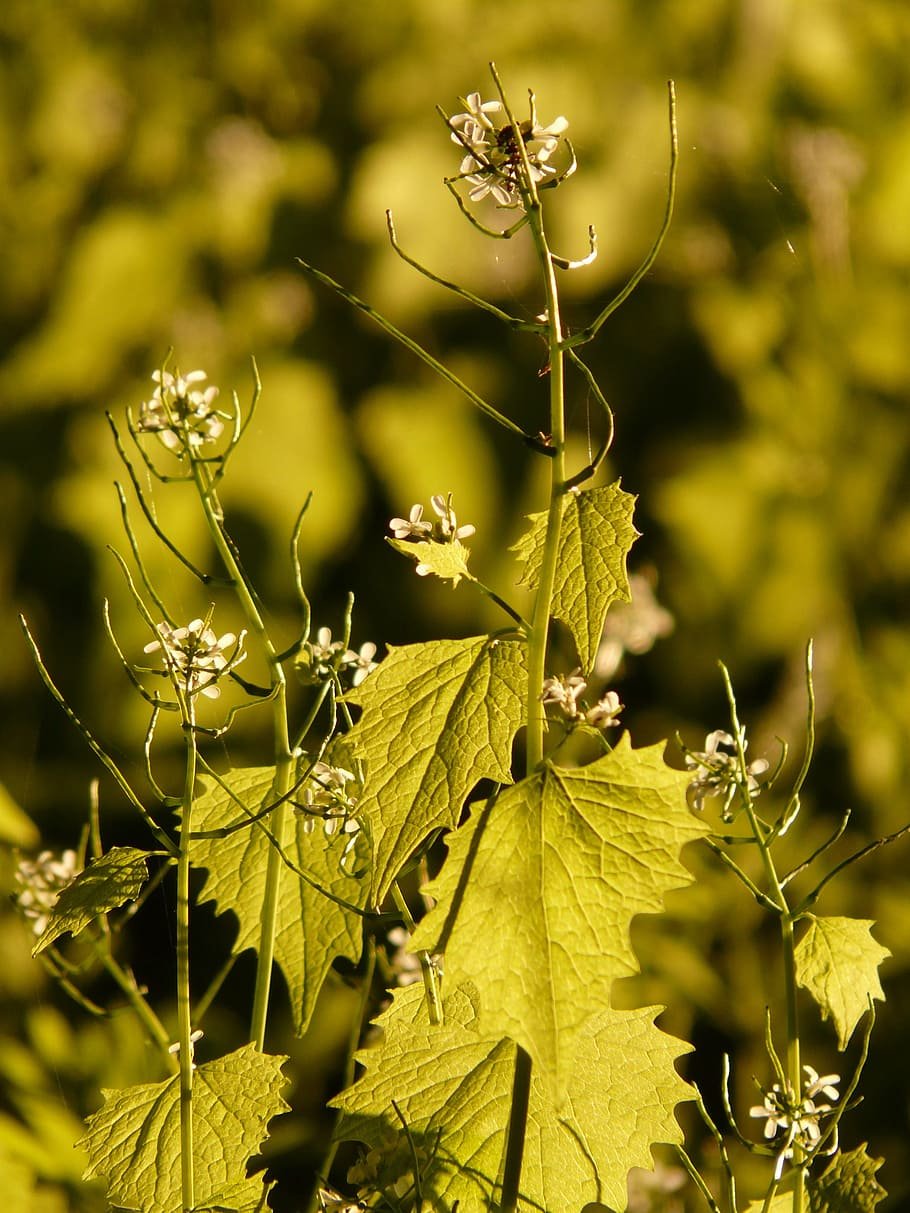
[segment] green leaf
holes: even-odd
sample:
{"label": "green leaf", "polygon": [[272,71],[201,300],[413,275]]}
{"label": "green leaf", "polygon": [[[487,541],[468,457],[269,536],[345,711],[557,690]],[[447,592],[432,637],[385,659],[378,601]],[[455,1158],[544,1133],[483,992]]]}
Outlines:
{"label": "green leaf", "polygon": [[[280,868],[275,956],[288,985],[296,1030],[302,1034],[308,1024],[318,993],[336,956],[358,961],[363,936],[359,916],[323,895],[282,863]],[[209,871],[199,900],[214,900],[218,914],[231,910],[239,921],[234,953],[258,946],[266,885],[266,872],[272,844],[260,826],[253,824],[221,838],[190,840],[190,862]],[[302,819],[284,804],[267,820],[275,833],[277,819],[284,818],[285,851],[298,868],[310,875],[323,889],[359,907],[366,901],[364,883],[340,870],[343,837],[327,838],[321,828],[305,834]],[[193,806],[193,830],[216,830],[244,819],[243,810],[219,784],[210,779],[201,781],[204,791]],[[272,796],[273,768],[237,768],[224,778],[231,791],[255,814]]]}
{"label": "green leaf", "polygon": [[387,542],[397,551],[416,560],[422,575],[433,574],[444,580],[451,580],[454,588],[463,577],[473,578],[466,567],[470,552],[458,539],[447,542],[432,542],[428,541],[410,542],[388,538]]}
{"label": "green leaf", "polygon": [[[593,666],[609,606],[613,603],[631,601],[625,559],[638,533],[631,522],[635,498],[621,489],[619,480],[612,485],[567,493],[560,533],[556,579],[551,614],[572,630],[583,671],[589,672]],[[547,513],[530,515],[531,528],[512,549],[526,565],[520,581],[533,590],[537,588],[545,541]]]}
{"label": "green leaf", "polygon": [[47,925],[33,948],[33,955],[37,955],[65,932],[77,935],[97,918],[137,898],[148,876],[146,852],[132,847],[114,847],[82,871],[61,891],[49,916]]}
{"label": "green leaf", "polygon": [[[192,1109],[194,1145],[195,1208],[201,1211],[217,1206],[236,1211],[256,1207],[262,1196],[262,1176],[246,1177],[246,1164],[266,1138],[269,1119],[290,1109],[280,1093],[286,1081],[280,1071],[285,1057],[259,1054],[251,1043],[231,1054],[200,1066],[194,1071]],[[106,1178],[110,1202],[117,1207],[149,1213],[181,1213],[180,1116],[180,1081],[177,1075],[161,1083],[137,1085],[120,1090],[105,1090],[102,1108],[86,1120],[87,1132],[79,1143],[88,1151],[89,1163],[84,1178]]]}
{"label": "green leaf", "polygon": [[479,780],[486,778],[502,783],[510,782],[511,740],[522,721],[527,677],[523,642],[482,636],[392,648],[386,658],[361,686],[348,693],[348,699],[363,706],[362,716],[346,739],[365,767],[365,781],[358,814],[368,822],[374,847],[372,898],[377,905],[382,900],[404,861],[435,827],[456,825],[465,798]]}
{"label": "green leaf", "polygon": [[628,927],[637,914],[661,911],[665,893],[693,879],[678,857],[683,844],[708,832],[687,807],[685,791],[690,775],[669,768],[662,759],[663,745],[633,751],[626,733],[612,752],[584,768],[564,769],[547,766],[474,813],[468,823],[448,837],[449,854],[439,877],[425,890],[439,902],[414,933],[411,948],[445,953],[446,979],[472,982],[484,992],[484,1028],[522,1043],[555,1089],[564,1086],[576,1052],[577,1036],[594,1013],[609,1005],[613,981],[638,971]]}
{"label": "green leaf", "polygon": [[821,1009],[823,1018],[831,1018],[837,1030],[839,1050],[844,1050],[858,1022],[869,1008],[869,998],[884,1000],[884,995],[877,972],[878,965],[892,953],[872,939],[871,931],[874,921],[840,917],[813,917],[811,924],[795,950],[797,982],[812,994]]}
{"label": "green leaf", "polygon": [[[488,1209],[498,1194],[510,1106],[516,1050],[513,1042],[485,1029],[488,1018],[471,983],[451,990],[444,1000],[445,1024],[430,1027],[422,992],[417,986],[396,992],[392,1006],[378,1019],[385,1033],[380,1046],[357,1053],[367,1073],[332,1103],[343,1110],[336,1137],[359,1141],[393,1158],[411,1150],[391,1101],[398,1105],[418,1154],[423,1192],[434,1207]],[[625,1208],[627,1172],[632,1166],[652,1166],[651,1145],[657,1142],[681,1143],[682,1135],[672,1113],[677,1102],[692,1098],[691,1089],[676,1073],[673,1062],[690,1047],[661,1033],[653,1024],[655,1007],[627,1013],[603,1009],[591,1018],[579,1034],[565,1098],[554,1104],[547,1084],[533,1070],[522,1180],[523,1209],[576,1209],[593,1199]]]}
{"label": "green leaf", "polygon": [[810,1213],[872,1213],[876,1204],[888,1194],[874,1176],[884,1161],[868,1157],[865,1143],[852,1151],[838,1154],[824,1173],[817,1179],[809,1179],[808,1186]]}

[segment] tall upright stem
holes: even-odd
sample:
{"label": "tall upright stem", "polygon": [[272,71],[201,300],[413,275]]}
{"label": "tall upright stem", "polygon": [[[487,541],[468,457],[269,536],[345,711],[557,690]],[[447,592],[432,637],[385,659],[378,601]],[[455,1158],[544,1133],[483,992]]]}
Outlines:
{"label": "tall upright stem", "polygon": [[[250,633],[259,642],[269,667],[270,685],[274,693],[271,699],[273,723],[275,774],[269,795],[279,802],[266,821],[282,850],[286,844],[290,821],[290,811],[285,799],[293,781],[293,758],[290,746],[287,713],[287,685],[284,670],[269,636],[256,601],[224,532],[221,509],[211,485],[205,465],[194,462],[192,472],[215,546],[232,581]],[[278,906],[283,866],[279,849],[273,846],[268,848],[268,854],[250,1031],[250,1037],[260,1051],[264,1050],[265,1034],[277,932]]]}
{"label": "tall upright stem", "polygon": [[[797,1098],[802,1088],[799,1013],[796,975],[794,919],[784,887],[779,878],[766,834],[756,815],[748,788],[748,775],[743,737],[729,672],[721,665],[730,710],[740,772],[742,793],[741,800],[754,838],[759,850],[772,899],[778,908],[782,943],[786,1013],[786,1076],[792,1090]],[[805,1158],[799,1141],[794,1141],[792,1149],[795,1174],[792,1209],[794,1213],[802,1213],[805,1205],[805,1172],[798,1165]]]}
{"label": "tall upright stem", "polygon": [[[545,709],[541,698],[545,674],[551,610],[555,582],[565,491],[564,349],[555,269],[545,233],[540,201],[523,137],[516,139],[521,166],[519,190],[542,273],[546,303],[549,386],[549,444],[552,449],[549,503],[544,546],[528,641],[528,676],[526,752],[526,774],[531,775],[544,760]],[[517,1045],[500,1203],[501,1213],[517,1213],[530,1096],[533,1060],[523,1047]],[[512,131],[519,131],[494,65],[490,66]]]}
{"label": "tall upright stem", "polygon": [[183,724],[186,750],[184,790],[180,826],[181,839],[177,863],[177,998],[179,1081],[180,1094],[179,1109],[181,1153],[181,1196],[184,1212],[195,1208],[192,1102],[193,1071],[192,1016],[190,981],[190,869],[189,840],[192,828],[192,813],[197,761],[194,700],[186,695]]}

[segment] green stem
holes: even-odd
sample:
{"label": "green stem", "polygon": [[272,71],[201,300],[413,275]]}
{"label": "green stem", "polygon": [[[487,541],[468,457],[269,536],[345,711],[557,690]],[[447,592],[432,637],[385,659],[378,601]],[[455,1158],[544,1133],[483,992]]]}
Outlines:
{"label": "green stem", "polygon": [[[551,609],[556,577],[560,534],[566,490],[565,459],[564,366],[563,336],[555,269],[544,228],[541,205],[524,142],[518,139],[518,148],[522,164],[520,185],[524,210],[542,272],[545,292],[550,388],[550,432],[548,446],[552,453],[550,468],[550,496],[543,553],[528,639],[528,667],[526,771],[529,775],[543,762],[544,752],[545,710],[541,697],[545,674]],[[502,1213],[513,1213],[517,1210],[530,1094],[532,1059],[522,1047],[517,1046],[500,1206]],[[512,114],[495,66],[491,64],[491,71],[512,130],[519,129]]]}
{"label": "green stem", "polygon": [[180,824],[180,846],[177,863],[177,1002],[180,1103],[181,1183],[182,1205],[185,1212],[195,1208],[194,1150],[192,1110],[193,1061],[189,931],[190,925],[190,835],[192,827],[192,813],[197,761],[194,701],[187,695],[183,727],[186,741],[186,764],[183,803]]}
{"label": "green stem", "polygon": [[170,1069],[175,1072],[177,1068],[177,1061],[173,1054],[169,1052],[170,1039],[164,1026],[140,991],[132,974],[121,966],[111,953],[109,936],[103,935],[93,942],[93,949],[99,961],[117,985],[127,1000],[131,1008],[149,1035],[165,1056]]}
{"label": "green stem", "polygon": [[270,670],[270,686],[273,691],[272,706],[275,773],[269,796],[279,802],[267,822],[278,845],[269,849],[263,899],[250,1031],[250,1037],[260,1051],[264,1050],[265,1036],[277,931],[277,914],[282,872],[281,852],[286,845],[290,819],[290,811],[285,799],[293,780],[293,759],[289,741],[286,678],[281,662],[268,634],[254,594],[238,564],[233,548],[224,530],[222,510],[215,494],[205,465],[193,461],[193,475],[214,544],[231,579],[246,620],[249,632],[260,644]]}
{"label": "green stem", "polygon": [[[762,860],[766,878],[771,891],[771,899],[779,916],[783,954],[784,981],[786,1012],[786,1079],[797,1098],[802,1090],[801,1071],[799,1014],[796,975],[794,924],[797,916],[789,905],[784,887],[776,870],[769,839],[757,818],[748,787],[748,776],[742,729],[739,720],[729,672],[721,662],[721,670],[726,689],[739,765],[741,801]],[[793,1213],[803,1213],[805,1198],[804,1169],[799,1165],[803,1161],[804,1153],[798,1141],[793,1141],[793,1160],[795,1174],[795,1184],[793,1192]]]}

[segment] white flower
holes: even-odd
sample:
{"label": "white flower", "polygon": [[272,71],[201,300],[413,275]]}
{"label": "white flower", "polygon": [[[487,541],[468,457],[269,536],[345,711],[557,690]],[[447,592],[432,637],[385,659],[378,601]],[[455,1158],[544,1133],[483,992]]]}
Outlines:
{"label": "white flower", "polygon": [[545,679],[542,690],[541,701],[545,704],[556,704],[567,718],[574,719],[579,715],[578,701],[586,689],[587,685],[586,681],[581,675],[581,671],[578,667],[571,674],[552,676]]}
{"label": "white flower", "polygon": [[183,376],[155,370],[151,378],[158,384],[150,400],[142,403],[137,427],[140,432],[154,433],[166,447],[181,456],[188,449],[195,451],[205,444],[216,441],[224,431],[224,415],[212,406],[218,394],[218,388],[212,385],[203,389],[191,385],[204,383],[208,376],[200,369]]}
{"label": "white flower", "polygon": [[454,115],[449,121],[453,140],[465,150],[458,175],[469,185],[469,198],[478,202],[489,194],[502,207],[519,207],[523,206],[521,185],[524,168],[521,152],[523,144],[532,181],[538,183],[556,176],[556,170],[548,163],[568,126],[568,120],[562,115],[544,127],[538,123],[532,107],[532,117],[516,126],[500,120],[505,110],[499,101],[482,102],[479,93],[472,93],[465,100],[467,111]]}
{"label": "white flower", "polygon": [[607,691],[597,703],[584,714],[589,725],[603,729],[619,726],[619,715],[624,708],[616,691]]}
{"label": "white flower", "polygon": [[781,1132],[785,1133],[784,1146],[780,1156],[780,1163],[792,1157],[794,1144],[810,1152],[821,1137],[820,1119],[834,1111],[830,1103],[817,1103],[816,1097],[823,1094],[834,1103],[840,1098],[836,1085],[840,1080],[839,1075],[831,1074],[820,1077],[811,1066],[803,1065],[805,1077],[801,1096],[797,1097],[789,1085],[784,1088],[777,1082],[764,1093],[764,1103],[750,1108],[749,1115],[754,1118],[765,1118],[764,1137],[770,1141]]}
{"label": "white flower", "polygon": [[[705,797],[720,795],[724,796],[723,815],[725,820],[731,820],[731,806],[740,783],[739,761],[734,738],[725,730],[715,730],[706,737],[704,752],[690,752],[685,755],[686,767],[701,771],[689,784],[689,793],[693,806],[699,810],[703,809]],[[746,768],[747,787],[750,798],[755,799],[762,789],[757,777],[767,772],[770,765],[767,759],[761,758],[753,761]],[[748,743],[743,735],[742,744],[744,752],[747,748]]]}
{"label": "white flower", "polygon": [[341,670],[350,673],[352,685],[356,687],[376,668],[378,664],[374,659],[377,649],[375,643],[368,641],[361,645],[358,651],[348,650],[343,653],[341,660]]}
{"label": "white flower", "polygon": [[451,542],[473,536],[476,532],[476,528],[470,524],[458,526],[452,503],[453,494],[449,493],[445,498],[440,493],[431,497],[431,505],[439,520],[434,527],[434,537],[442,541]]}
{"label": "white flower", "polygon": [[[356,776],[348,770],[318,760],[312,767],[302,792],[301,803],[308,808],[320,808],[328,811],[320,815],[326,817],[344,817],[352,810],[356,803],[356,798],[347,785],[356,783]],[[309,818],[305,825],[306,832],[311,832],[313,825],[313,819]]]}
{"label": "white flower", "polygon": [[308,683],[317,684],[330,680],[338,673],[351,673],[353,686],[358,686],[376,666],[375,660],[376,646],[373,642],[365,642],[358,651],[347,649],[343,641],[333,641],[331,630],[327,627],[319,627],[315,641],[306,641],[297,660],[297,667],[303,680]]}
{"label": "white flower", "polygon": [[156,625],[160,638],[144,646],[144,653],[162,651],[166,665],[187,695],[193,696],[199,693],[209,698],[218,698],[221,689],[216,685],[217,680],[245,660],[246,654],[242,647],[246,632],[237,637],[229,631],[220,637],[200,618],[196,618],[185,627],[173,628],[165,621]]}
{"label": "white flower", "polygon": [[34,934],[39,937],[46,928],[50,914],[57,902],[60,892],[76,878],[80,871],[75,850],[69,849],[59,853],[48,850],[41,851],[35,860],[19,860],[15,872],[16,890],[16,903],[23,916],[30,921]]}
{"label": "white flower", "polygon": [[412,506],[408,519],[395,517],[390,520],[389,527],[392,531],[395,538],[401,540],[407,540],[413,538],[421,539],[430,536],[433,531],[433,523],[422,518],[423,508],[421,504],[417,503]]}
{"label": "white flower", "polygon": [[[436,494],[431,497],[431,506],[437,517],[434,523],[423,519],[423,506],[417,503],[412,507],[408,519],[394,517],[389,524],[395,538],[406,541],[413,539],[419,542],[452,543],[468,538],[476,533],[476,528],[471,524],[458,525],[452,502],[454,494],[450,493],[446,495]],[[432,565],[424,560],[415,565],[418,576],[427,576],[434,572]]]}
{"label": "white flower", "polygon": [[331,629],[327,627],[320,627],[317,631],[315,641],[306,641],[302,647],[297,666],[305,681],[311,683],[320,683],[331,679],[339,668],[345,654],[345,644],[340,641],[333,641]]}
{"label": "white flower", "polygon": [[298,803],[303,816],[302,827],[304,834],[314,833],[317,819],[321,819],[325,836],[330,838],[338,834],[344,837],[345,841],[339,863],[342,869],[354,851],[361,828],[360,823],[354,816],[360,789],[356,775],[345,769],[318,760],[312,767]]}

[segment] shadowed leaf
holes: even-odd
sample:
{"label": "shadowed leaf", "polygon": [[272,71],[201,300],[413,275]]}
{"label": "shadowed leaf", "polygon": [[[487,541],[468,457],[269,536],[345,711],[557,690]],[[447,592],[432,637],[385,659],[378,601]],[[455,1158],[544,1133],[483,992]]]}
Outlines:
{"label": "shadowed leaf", "polygon": [[99,859],[92,862],[63,889],[49,915],[48,923],[34,947],[33,955],[37,954],[56,940],[62,934],[69,931],[74,937],[99,916],[107,913],[137,898],[148,876],[146,852],[130,847],[114,847]]}

